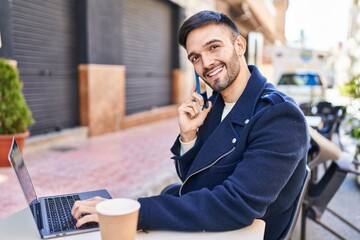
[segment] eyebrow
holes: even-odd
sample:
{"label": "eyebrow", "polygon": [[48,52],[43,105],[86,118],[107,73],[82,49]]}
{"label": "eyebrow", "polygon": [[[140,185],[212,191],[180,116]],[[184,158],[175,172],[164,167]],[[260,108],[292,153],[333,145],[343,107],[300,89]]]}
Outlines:
{"label": "eyebrow", "polygon": [[[213,39],[209,41],[202,45],[204,46],[202,46],[203,48],[216,42],[222,42],[220,43],[224,42],[218,39]],[[191,56],[196,54],[193,52],[192,52],[188,54],[188,58],[190,61]]]}

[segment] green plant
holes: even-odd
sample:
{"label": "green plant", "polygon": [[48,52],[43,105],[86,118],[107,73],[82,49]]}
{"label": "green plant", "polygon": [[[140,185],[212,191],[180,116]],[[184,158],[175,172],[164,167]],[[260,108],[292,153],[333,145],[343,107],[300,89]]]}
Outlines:
{"label": "green plant", "polygon": [[352,77],[352,78],[349,82],[345,84],[345,90],[349,95],[355,99],[360,99],[360,75],[356,75]]}
{"label": "green plant", "polygon": [[6,59],[0,57],[0,134],[12,134],[25,132],[32,123],[33,125],[34,121],[31,111],[28,106],[23,95],[22,90],[22,83],[19,79],[19,75],[17,69],[10,64]]}
{"label": "green plant", "polygon": [[[344,89],[343,90],[351,97],[356,101],[360,101],[360,75],[355,75],[349,82],[344,85]],[[352,115],[349,120],[349,122],[351,126],[351,128],[349,132],[350,136],[357,139],[360,139],[360,124],[359,113],[360,109],[357,109],[357,114]]]}

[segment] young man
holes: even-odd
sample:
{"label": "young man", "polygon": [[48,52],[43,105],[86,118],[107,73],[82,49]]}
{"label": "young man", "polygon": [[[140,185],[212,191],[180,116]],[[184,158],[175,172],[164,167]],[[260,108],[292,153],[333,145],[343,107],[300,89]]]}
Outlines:
{"label": "young man", "polygon": [[[268,83],[255,66],[248,66],[244,57],[246,42],[239,33],[234,23],[225,15],[210,11],[202,11],[191,17],[183,23],[179,35],[179,42],[186,49],[188,56],[198,74],[215,92],[206,104],[202,96],[194,92],[179,108],[179,121],[180,133],[172,148],[177,172],[183,183],[176,191],[170,191],[162,195],[138,199],[141,204],[138,229],[164,229],[182,231],[224,231],[238,229],[251,224],[254,219],[262,219],[266,222],[265,239],[278,239],[288,223],[295,205],[295,200],[302,186],[305,174],[308,139],[307,125],[301,112],[292,99],[278,91]],[[80,226],[84,222],[97,220],[96,213],[79,218],[82,213],[94,213],[94,206],[101,198],[75,203],[73,213]],[[205,107],[200,110],[199,104]]]}

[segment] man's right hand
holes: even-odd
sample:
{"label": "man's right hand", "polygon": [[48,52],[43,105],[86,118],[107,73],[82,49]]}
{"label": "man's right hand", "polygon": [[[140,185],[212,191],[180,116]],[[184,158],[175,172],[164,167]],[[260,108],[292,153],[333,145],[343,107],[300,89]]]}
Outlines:
{"label": "man's right hand", "polygon": [[[203,98],[199,93],[193,92],[189,98],[178,108],[179,117],[178,122],[179,122],[181,141],[186,142],[192,141],[196,136],[197,130],[204,122],[204,121],[211,109],[212,105],[211,100],[205,103]],[[204,104],[206,104],[203,109]]]}

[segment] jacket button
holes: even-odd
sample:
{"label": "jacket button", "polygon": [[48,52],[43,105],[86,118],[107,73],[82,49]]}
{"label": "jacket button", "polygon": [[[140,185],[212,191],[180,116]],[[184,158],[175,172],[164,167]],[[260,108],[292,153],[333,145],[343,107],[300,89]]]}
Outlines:
{"label": "jacket button", "polygon": [[235,144],[237,140],[235,139],[237,138],[233,138],[232,141],[233,144]]}
{"label": "jacket button", "polygon": [[246,125],[249,121],[249,119],[246,119],[245,122]]}

